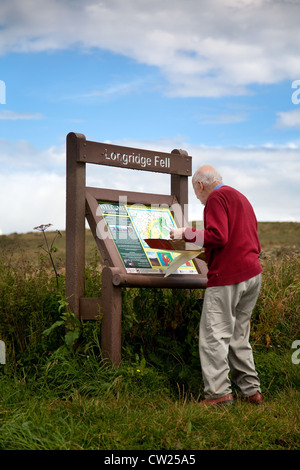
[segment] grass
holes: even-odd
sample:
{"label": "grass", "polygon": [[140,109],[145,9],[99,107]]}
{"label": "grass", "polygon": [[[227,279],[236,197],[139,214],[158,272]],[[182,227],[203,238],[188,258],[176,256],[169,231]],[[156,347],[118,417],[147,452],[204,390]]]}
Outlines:
{"label": "grass", "polygon": [[7,380],[4,375],[0,381],[0,390],[2,398],[0,419],[0,449],[31,450],[188,450],[292,450],[299,449],[299,392],[290,385],[286,384],[283,390],[275,390],[263,406],[255,406],[238,401],[234,405],[210,409],[199,407],[196,398],[185,393],[183,389],[173,390],[166,387],[166,377],[159,375],[155,369],[147,366],[141,374],[132,364],[125,363],[117,371],[101,364],[93,365],[95,376],[91,369],[85,379],[81,378],[74,368],[73,387],[70,380],[71,369],[66,379],[68,384],[55,385],[40,379]]}
{"label": "grass", "polygon": [[[285,251],[300,252],[300,223],[292,222],[258,222],[258,231],[262,247],[264,251],[271,251],[278,253]],[[40,247],[45,244],[41,233],[37,231],[21,234],[15,233],[0,236],[0,252],[8,252],[13,256],[18,256],[21,252],[25,251],[31,255],[31,260],[37,259],[41,251]],[[96,246],[91,232],[88,228],[86,231],[86,256],[87,262],[91,262],[97,258]],[[61,231],[61,237],[56,238],[55,243],[56,251],[55,256],[60,268],[64,265],[65,243],[65,232]],[[56,235],[56,232],[46,232],[50,240]]]}
{"label": "grass", "polygon": [[[72,323],[65,315],[64,282],[64,234],[56,240],[54,254],[60,273],[58,288],[48,259],[39,246],[44,242],[40,233],[0,236],[0,338],[7,344],[7,365],[0,365],[0,450],[169,450],[298,450],[300,446],[299,425],[299,408],[300,364],[292,362],[292,342],[300,338],[299,315],[300,294],[299,267],[299,224],[266,224],[260,225],[264,270],[262,290],[253,316],[251,337],[256,365],[261,381],[266,404],[258,407],[237,400],[233,406],[214,408],[202,408],[197,404],[203,393],[201,373],[197,348],[199,315],[203,295],[202,291],[177,291],[150,289],[124,289],[123,304],[123,360],[119,368],[113,368],[102,360],[99,342],[101,322]],[[100,260],[89,232],[87,232],[87,251],[86,284],[91,296],[98,291],[101,283]],[[65,324],[69,325],[69,336],[66,335]],[[50,239],[57,234],[49,232]]]}
{"label": "grass", "polygon": [[237,401],[235,405],[211,409],[198,407],[195,397],[189,396],[181,390],[176,393],[158,385],[159,380],[155,371],[150,372],[156,386],[149,386],[148,380],[145,384],[142,377],[129,379],[128,372],[129,366],[124,366],[119,370],[114,372],[114,379],[110,381],[107,389],[101,381],[91,394],[72,386],[66,394],[46,387],[37,381],[29,382],[0,380],[0,390],[2,396],[0,430],[0,449],[35,450],[197,450],[299,450],[299,393],[292,386],[286,386],[284,390],[276,393],[262,406],[255,406]]}
{"label": "grass", "polygon": [[283,251],[286,252],[299,252],[300,248],[300,223],[290,222],[258,222],[258,233],[261,243],[263,249],[268,251],[269,250],[273,250],[277,254]]}

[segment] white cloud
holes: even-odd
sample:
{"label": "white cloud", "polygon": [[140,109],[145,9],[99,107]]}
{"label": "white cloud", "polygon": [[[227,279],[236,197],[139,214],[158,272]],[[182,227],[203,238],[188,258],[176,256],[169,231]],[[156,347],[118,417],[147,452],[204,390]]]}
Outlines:
{"label": "white cloud", "polygon": [[43,150],[36,147],[26,140],[21,140],[16,142],[12,142],[4,139],[0,139],[0,162],[1,168],[5,169],[5,171],[11,171],[18,172],[31,170],[35,172],[37,168],[41,168],[44,172],[45,170],[60,172],[65,170],[65,145],[58,146],[52,146],[47,149]]}
{"label": "white cloud", "polygon": [[252,83],[268,84],[287,79],[297,79],[299,71],[299,51],[300,33],[299,24],[300,2],[295,0],[241,0],[166,0],[162,2],[158,0],[141,1],[131,0],[63,0],[59,1],[39,0],[2,0],[0,7],[1,26],[0,53],[4,54],[11,51],[41,51],[71,48],[75,45],[85,51],[96,47],[127,56],[141,63],[158,67],[168,82],[167,93],[173,96],[210,96],[237,95],[248,92]]}
{"label": "white cloud", "polygon": [[42,115],[38,113],[22,113],[9,110],[5,110],[0,112],[0,120],[27,120],[38,119],[42,119]]}
{"label": "white cloud", "polygon": [[[200,145],[191,145],[181,136],[177,140],[143,141],[126,141],[114,142],[122,145],[140,148],[146,148],[169,152],[175,148],[186,149],[193,160],[193,173],[201,165],[210,164],[218,169],[222,174],[224,183],[237,189],[246,195],[254,207],[257,217],[261,221],[280,221],[285,220],[300,221],[300,213],[299,200],[300,174],[299,143],[290,143],[279,146],[267,144],[260,147],[253,146],[249,147],[211,147]],[[196,198],[190,183],[189,188],[189,204],[188,219],[193,220],[202,220],[203,207]],[[136,178],[130,176],[130,184],[132,188],[139,180],[139,185],[143,187],[145,192],[152,192],[148,189],[153,187],[153,174],[145,179],[137,174]],[[168,194],[170,190],[168,180],[162,179],[155,184],[153,192],[164,193]],[[123,187],[119,185],[118,189],[128,188],[128,184],[125,179]]]}
{"label": "white cloud", "polygon": [[[299,193],[300,181],[300,169],[299,148],[298,144],[290,145],[283,147],[270,146],[246,148],[238,147],[219,148],[199,147],[191,148],[189,153],[193,156],[193,171],[203,164],[210,164],[218,168],[223,177],[223,182],[235,188],[247,196],[254,208],[259,221],[278,221],[287,220],[300,221]],[[193,203],[190,218],[197,218],[198,211],[192,189],[188,198]]]}
{"label": "white cloud", "polygon": [[[285,220],[300,221],[299,193],[300,181],[300,173],[299,144],[295,143],[289,143],[285,146],[267,145],[259,147],[212,147],[192,145],[185,141],[183,136],[176,139],[169,139],[153,141],[130,140],[115,142],[117,144],[138,148],[145,148],[168,152],[175,148],[181,148],[186,149],[193,159],[193,172],[201,165],[210,164],[216,167],[222,174],[224,183],[234,187],[247,196],[254,208],[259,221],[281,221]],[[95,185],[99,182],[101,187],[107,187],[107,181],[110,181],[114,188],[161,194],[170,194],[170,175],[156,174],[131,170],[94,168],[90,172],[94,179],[90,184]],[[193,220],[202,220],[203,207],[195,197],[191,184],[189,184],[189,202],[188,219]]]}
{"label": "white cloud", "polygon": [[223,124],[221,125],[228,124],[237,123],[245,121],[247,119],[246,115],[241,113],[235,114],[226,113],[222,113],[222,114],[215,115],[209,114],[201,114],[197,115],[197,121],[198,119],[201,124]]}
{"label": "white cloud", "polygon": [[0,205],[0,230],[5,234],[16,232],[20,233],[32,231],[34,227],[41,224],[52,223],[55,230],[65,226],[65,177],[53,173],[35,172],[25,172],[12,174],[8,175],[4,173],[0,173],[0,199],[6,203]]}
{"label": "white cloud", "polygon": [[117,98],[124,95],[129,94],[138,90],[142,91],[149,88],[150,81],[145,77],[126,82],[108,86],[101,89],[97,89],[89,91],[85,93],[74,94],[64,95],[55,99],[58,101],[78,100],[82,100],[93,99],[98,97],[111,99],[112,97]]}
{"label": "white cloud", "polygon": [[278,116],[277,125],[279,127],[289,127],[300,128],[300,109],[290,110],[292,111],[282,112],[278,112],[277,115]]}
{"label": "white cloud", "polygon": [[[175,140],[145,141],[120,141],[114,143],[136,148],[146,148],[159,151],[171,152],[174,148],[185,148],[193,159],[193,172],[202,164],[212,164],[222,173],[224,183],[234,187],[246,195],[254,207],[258,220],[263,221],[293,220],[300,221],[299,195],[300,175],[299,145],[255,147],[249,148],[234,147],[230,148],[197,146],[189,145],[181,136]],[[52,147],[41,151],[25,141],[9,145],[9,141],[2,141],[0,147],[0,162],[1,166],[0,179],[0,231],[5,234],[15,232],[28,232],[38,225],[51,222],[54,229],[65,229],[65,223],[66,184],[65,167],[65,147]],[[170,194],[170,175],[94,165],[87,165],[87,185],[91,186],[149,193]],[[189,187],[189,204],[188,219],[193,220],[202,220],[203,207],[195,197],[190,182]],[[22,155],[22,160],[12,162],[8,156]]]}

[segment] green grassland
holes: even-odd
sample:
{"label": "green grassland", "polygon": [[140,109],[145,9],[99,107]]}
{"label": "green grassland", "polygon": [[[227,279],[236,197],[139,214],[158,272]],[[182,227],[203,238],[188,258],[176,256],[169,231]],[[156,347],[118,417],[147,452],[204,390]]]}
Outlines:
{"label": "green grassland", "polygon": [[[29,233],[0,236],[0,339],[6,343],[6,365],[0,365],[0,450],[166,450],[171,451],[194,450],[300,450],[299,416],[300,354],[300,321],[299,316],[300,294],[300,223],[265,223],[258,226],[262,248],[263,282],[261,292],[252,319],[251,338],[256,366],[260,377],[265,401],[264,406],[254,406],[238,400],[238,390],[234,386],[235,405],[215,408],[199,407],[198,402],[204,395],[198,353],[198,328],[203,296],[203,290],[123,289],[122,362],[117,369],[102,359],[100,346],[101,316],[95,321],[82,323],[67,312],[64,293],[65,232],[45,231],[49,243],[53,242],[52,252],[59,275],[57,280],[47,252],[43,233],[36,231]],[[101,288],[101,259],[90,231],[86,230],[86,287],[88,294],[98,296]]]}
{"label": "green grassland", "polygon": [[[292,222],[258,222],[258,231],[263,251],[268,252],[272,250],[274,253],[283,251],[288,252],[299,252],[300,248],[300,223]],[[21,250],[32,254],[32,260],[36,259],[37,255],[41,253],[41,246],[45,246],[42,234],[38,231],[34,231],[23,234],[14,233],[0,236],[0,252],[8,251],[11,254],[18,254]],[[88,228],[86,231],[86,257],[87,261],[92,261],[95,256],[96,245],[91,232]],[[65,234],[62,230],[55,240],[55,246],[57,250],[56,258],[64,261],[65,249]],[[47,237],[51,242],[56,234],[56,232],[47,231]]]}

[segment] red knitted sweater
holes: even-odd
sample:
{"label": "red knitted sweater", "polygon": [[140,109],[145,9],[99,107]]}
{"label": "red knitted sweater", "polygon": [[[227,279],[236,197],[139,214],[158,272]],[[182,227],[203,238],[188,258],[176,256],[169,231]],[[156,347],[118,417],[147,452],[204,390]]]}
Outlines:
{"label": "red knitted sweater", "polygon": [[206,203],[204,211],[204,230],[197,230],[189,228],[185,229],[185,241],[198,242],[204,239],[203,247],[204,245],[208,268],[208,278],[207,287],[236,284],[251,278],[262,272],[262,270],[259,260],[259,256],[261,248],[257,232],[257,221],[252,207],[246,197],[236,190],[228,186],[224,185],[213,191],[209,196]]}

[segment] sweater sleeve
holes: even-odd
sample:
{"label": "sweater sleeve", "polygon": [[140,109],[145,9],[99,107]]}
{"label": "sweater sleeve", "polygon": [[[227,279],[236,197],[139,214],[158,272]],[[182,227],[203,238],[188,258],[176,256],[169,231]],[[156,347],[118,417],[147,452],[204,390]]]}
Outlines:
{"label": "sweater sleeve", "polygon": [[224,201],[220,198],[213,198],[207,202],[205,209],[205,220],[204,243],[204,247],[212,248],[216,248],[224,246],[228,241],[228,218],[227,209]]}
{"label": "sweater sleeve", "polygon": [[203,247],[204,239],[204,230],[198,230],[188,227],[187,227],[184,232],[184,239],[186,242],[195,243],[195,244],[201,246],[199,247]]}

